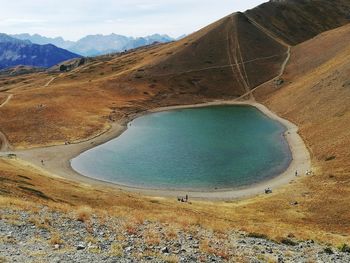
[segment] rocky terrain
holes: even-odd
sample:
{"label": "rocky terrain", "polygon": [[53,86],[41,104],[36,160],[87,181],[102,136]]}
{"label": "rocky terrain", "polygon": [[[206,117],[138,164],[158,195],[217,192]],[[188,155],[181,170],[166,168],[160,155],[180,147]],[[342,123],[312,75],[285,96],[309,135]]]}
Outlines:
{"label": "rocky terrain", "polygon": [[98,217],[87,210],[66,213],[52,211],[43,206],[33,213],[8,209],[2,211],[0,223],[0,262],[150,262],[225,262],[230,261],[237,262],[350,262],[350,248],[345,245],[338,248],[332,248],[325,245],[318,244],[311,240],[300,242],[290,237],[277,242],[268,239],[262,235],[257,234],[231,231],[218,232],[205,230],[198,226],[179,229],[173,228],[167,224],[148,221],[138,221],[132,222],[109,216]]}

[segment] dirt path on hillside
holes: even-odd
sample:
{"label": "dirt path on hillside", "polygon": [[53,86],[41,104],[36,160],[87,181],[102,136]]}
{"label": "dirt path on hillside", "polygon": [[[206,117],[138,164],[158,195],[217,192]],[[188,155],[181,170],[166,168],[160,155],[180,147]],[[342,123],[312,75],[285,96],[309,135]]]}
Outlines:
{"label": "dirt path on hillside", "polygon": [[48,87],[54,80],[62,76],[64,74],[62,73],[58,74],[60,75],[51,78],[44,86],[44,87]]}
{"label": "dirt path on hillside", "polygon": [[[208,71],[206,70],[219,69],[236,67],[243,64],[248,64],[257,61],[270,59],[282,56],[279,54],[276,55],[273,55],[269,56],[256,58],[254,59],[241,62],[237,63],[233,63],[231,57],[233,57],[232,55],[228,55],[229,60],[229,64],[214,66],[207,67],[196,69],[184,71],[182,71],[174,73],[156,74],[155,74],[151,76],[158,77],[162,77],[178,75],[186,74],[195,72]],[[227,41],[229,46],[230,45],[231,46],[229,38],[230,38],[229,33],[228,31]],[[231,50],[227,49],[228,52],[231,52],[229,51]]]}
{"label": "dirt path on hillside", "polygon": [[44,87],[48,87],[51,83],[52,82],[58,77],[54,77],[50,79],[44,86]]}
{"label": "dirt path on hillside", "polygon": [[[11,146],[5,134],[0,131],[0,152],[2,151],[6,151],[11,149]],[[11,99],[13,96],[13,94],[9,94],[5,101],[1,104],[0,103],[0,108],[5,106]]]}
{"label": "dirt path on hillside", "polygon": [[[235,55],[233,54],[232,53],[233,50],[231,42],[233,41],[232,37],[229,31],[227,33],[227,56],[229,61],[233,79],[232,83],[234,84],[234,81],[238,81],[238,82],[245,90],[245,85],[240,75],[239,74],[238,69],[239,65],[237,65],[236,61],[234,64],[233,61],[232,61]],[[236,71],[237,69],[237,73]]]}
{"label": "dirt path on hillside", "polygon": [[[248,75],[246,71],[245,64],[239,65],[239,62],[243,62],[243,58],[240,46],[238,32],[238,21],[237,16],[232,15],[231,18],[234,31],[233,37],[234,37],[233,43],[235,44],[234,51],[234,59],[237,65],[237,68],[244,85],[247,94],[251,89],[250,87]],[[252,93],[250,93],[249,98],[251,101],[255,101],[255,98],[254,98]],[[242,70],[241,68],[242,65]]]}
{"label": "dirt path on hillside", "polygon": [[5,135],[0,131],[0,152],[2,152],[10,150],[10,145]]}
{"label": "dirt path on hillside", "polygon": [[252,18],[246,14],[244,15],[248,18],[249,22],[256,26],[257,28],[269,36],[269,37],[273,39],[282,45],[287,46],[285,47],[290,47],[290,45],[286,43],[286,42],[279,38],[273,33],[257,22]]}
{"label": "dirt path on hillside", "polygon": [[247,92],[236,99],[238,101],[244,99],[245,99],[248,95],[250,100],[253,97],[254,91],[268,83],[272,82],[279,79],[284,73],[291,56],[291,45],[290,45],[286,43],[282,40],[277,37],[271,32],[258,23],[253,19],[249,17],[246,15],[249,21],[259,29],[263,32],[282,45],[286,47],[287,47],[287,56],[284,62],[282,63],[280,71],[278,75],[272,79],[267,81],[248,91]]}
{"label": "dirt path on hillside", "polygon": [[266,84],[274,81],[280,79],[280,77],[284,74],[285,70],[286,67],[290,59],[291,55],[291,47],[288,47],[287,56],[285,60],[281,66],[281,68],[280,72],[277,76],[272,79],[265,82],[252,89],[246,93],[235,99],[238,101],[239,101],[246,98],[246,97],[252,95],[250,94],[254,94],[255,91]]}
{"label": "dirt path on hillside", "polygon": [[[245,91],[247,94],[250,90],[248,82],[248,78],[245,69],[245,63],[243,60],[242,55],[240,51],[240,45],[239,47],[237,28],[235,24],[234,17],[235,16],[231,16],[233,28],[233,34],[228,29],[227,34],[227,56],[231,67],[233,79],[233,81],[238,81],[238,83],[242,86]],[[245,73],[246,79],[243,75],[242,71],[243,69],[244,75]],[[242,66],[242,70],[241,71],[241,66]],[[238,59],[238,55],[239,53],[239,57]]]}
{"label": "dirt path on hillside", "polygon": [[281,69],[280,74],[275,78],[279,78],[284,74],[285,70],[286,67],[290,59],[291,55],[291,46],[288,46],[287,55],[287,56],[281,67]]}
{"label": "dirt path on hillside", "polygon": [[6,99],[3,103],[0,104],[0,108],[6,105],[10,100],[13,96],[13,94],[8,94],[7,98]]}

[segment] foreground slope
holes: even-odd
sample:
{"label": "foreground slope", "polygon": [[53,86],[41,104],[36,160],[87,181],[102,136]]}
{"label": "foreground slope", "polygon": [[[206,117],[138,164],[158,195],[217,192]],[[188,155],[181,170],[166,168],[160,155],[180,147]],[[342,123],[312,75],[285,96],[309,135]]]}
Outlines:
{"label": "foreground slope", "polygon": [[[187,204],[168,199],[143,197],[106,187],[93,187],[48,176],[24,163],[11,160],[0,160],[2,184],[0,186],[0,203],[1,213],[0,228],[2,232],[0,247],[1,252],[0,259],[5,262],[128,262],[180,262],[185,261],[248,262],[255,258],[267,262],[277,262],[283,260],[287,262],[349,262],[350,254],[338,251],[324,244],[318,244],[311,240],[299,241],[300,238],[314,238],[308,231],[300,236],[296,229],[279,222],[279,214],[272,225],[263,214],[264,223],[252,221],[253,217],[260,219],[261,208],[245,203],[207,203],[192,202]],[[331,241],[332,236],[326,236],[328,242],[340,242],[340,238]],[[267,233],[279,242],[267,239],[263,234]],[[246,231],[260,231],[248,233],[236,230],[240,228]],[[260,215],[250,215],[252,210]],[[316,232],[319,236],[324,233]],[[315,231],[314,227],[309,231]]]}

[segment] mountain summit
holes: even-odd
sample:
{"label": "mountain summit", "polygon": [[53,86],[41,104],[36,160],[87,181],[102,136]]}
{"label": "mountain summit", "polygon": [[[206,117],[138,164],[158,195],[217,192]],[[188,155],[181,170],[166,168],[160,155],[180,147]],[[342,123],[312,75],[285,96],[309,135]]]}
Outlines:
{"label": "mountain summit", "polygon": [[20,65],[24,65],[47,68],[57,64],[58,63],[70,59],[80,57],[79,55],[73,53],[63,49],[57,47],[51,44],[42,45],[34,44],[27,40],[19,40],[11,37],[5,34],[0,34],[0,69]]}
{"label": "mountain summit", "polygon": [[75,42],[73,41],[65,41],[62,37],[50,38],[46,37],[36,34],[32,35],[25,33],[24,34],[10,35],[13,37],[22,40],[28,40],[33,43],[40,44],[52,44],[58,47],[63,48],[75,53],[85,56],[94,56],[106,54],[108,53],[119,52],[136,48],[143,46],[152,44],[155,42],[164,43],[174,41],[175,39],[168,36],[169,35],[154,34],[149,36],[143,37],[129,37],[112,33],[113,34],[108,35],[104,35],[100,34],[86,36]]}

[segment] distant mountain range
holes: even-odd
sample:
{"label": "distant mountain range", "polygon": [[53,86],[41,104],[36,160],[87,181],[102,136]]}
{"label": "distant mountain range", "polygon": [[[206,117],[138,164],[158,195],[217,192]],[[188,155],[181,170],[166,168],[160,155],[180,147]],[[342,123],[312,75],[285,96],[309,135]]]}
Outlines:
{"label": "distant mountain range", "polygon": [[[114,52],[119,52],[136,48],[143,46],[152,44],[155,42],[164,43],[173,41],[178,39],[173,38],[166,35],[154,34],[149,36],[143,37],[137,37],[137,38],[114,34],[106,35],[89,35],[75,42],[65,40],[61,37],[51,38],[46,37],[36,34],[32,35],[24,33],[26,34],[10,35],[17,39],[24,40],[28,40],[33,43],[42,45],[45,44],[52,44],[58,47],[66,49],[74,53],[79,54],[83,56],[93,56],[106,54]],[[179,37],[183,38],[184,36]]]}
{"label": "distant mountain range", "polygon": [[41,45],[37,44],[34,44],[28,40],[21,40],[17,39],[5,34],[0,33],[0,69],[2,69],[19,65],[24,65],[44,68],[48,68],[61,62],[67,60],[74,58],[81,57],[81,56],[66,50],[59,48],[54,45],[50,44]]}

